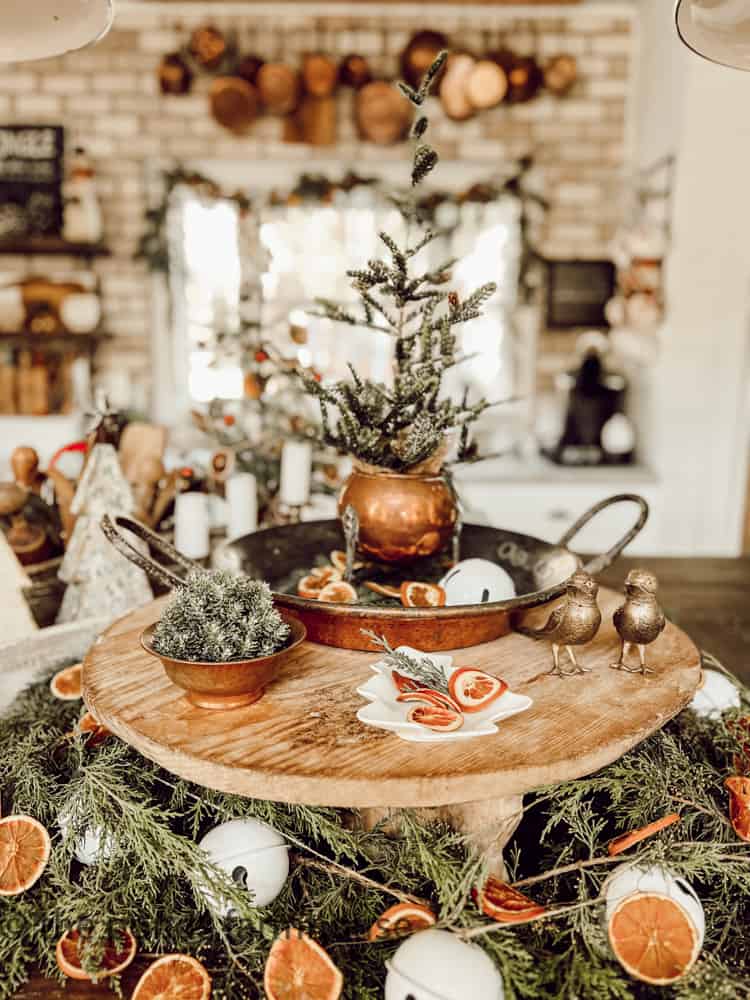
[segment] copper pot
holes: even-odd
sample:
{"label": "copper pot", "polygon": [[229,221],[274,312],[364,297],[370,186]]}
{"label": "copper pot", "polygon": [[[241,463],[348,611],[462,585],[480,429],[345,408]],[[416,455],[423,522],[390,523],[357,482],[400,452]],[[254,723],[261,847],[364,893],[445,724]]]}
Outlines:
{"label": "copper pot", "polygon": [[146,651],[160,660],[169,679],[187,692],[187,698],[195,706],[206,709],[231,709],[249,705],[259,700],[263,695],[266,687],[276,676],[282,661],[306,639],[306,628],[298,618],[284,609],[280,613],[285,622],[290,626],[290,642],[282,649],[271,655],[248,660],[238,660],[219,663],[176,660],[162,655],[153,647],[152,641],[157,622],[145,629],[141,635],[141,644]]}
{"label": "copper pot", "polygon": [[456,500],[444,477],[438,474],[397,473],[356,465],[342,488],[337,505],[341,515],[350,504],[357,513],[359,521],[359,548],[365,554],[383,562],[402,562],[433,555],[446,547],[452,539],[457,518]]}

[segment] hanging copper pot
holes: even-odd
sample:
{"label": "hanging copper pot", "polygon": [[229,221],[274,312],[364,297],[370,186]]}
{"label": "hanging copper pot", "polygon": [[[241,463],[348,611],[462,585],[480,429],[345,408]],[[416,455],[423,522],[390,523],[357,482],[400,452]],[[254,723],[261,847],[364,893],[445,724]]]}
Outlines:
{"label": "hanging copper pot", "polygon": [[245,80],[249,83],[255,86],[257,82],[257,76],[265,61],[255,54],[246,54],[240,58],[235,70],[235,75]]}
{"label": "hanging copper pot", "polygon": [[535,58],[531,56],[517,56],[507,72],[508,80],[508,102],[513,103],[522,103],[533,99],[541,88],[543,81],[543,74]]}
{"label": "hanging copper pot", "polygon": [[302,80],[307,94],[315,98],[321,98],[330,97],[336,89],[339,74],[338,67],[334,60],[322,53],[310,53],[304,57],[302,67]]}
{"label": "hanging copper pot", "polygon": [[569,92],[578,80],[578,69],[577,62],[574,56],[566,54],[560,54],[551,58],[544,67],[544,84],[547,90],[557,96],[563,96]]}
{"label": "hanging copper pot", "polygon": [[404,80],[414,88],[419,86],[424,75],[427,70],[441,51],[448,48],[448,38],[440,32],[429,30],[424,30],[419,32],[412,37],[401,55],[401,73]]}
{"label": "hanging copper pot", "polygon": [[301,142],[315,146],[330,146],[336,144],[337,134],[337,102],[334,96],[316,98],[308,95],[302,99],[296,111],[285,119],[284,128],[284,142]]}
{"label": "hanging copper pot", "polygon": [[439,88],[439,95],[441,103],[446,115],[453,120],[462,121],[472,117],[475,112],[474,106],[469,99],[467,91],[467,84],[476,66],[476,59],[467,53],[453,53],[449,57]]}
{"label": "hanging copper pot", "polygon": [[482,59],[477,61],[467,78],[465,87],[466,97],[475,110],[485,110],[493,108],[500,104],[507,95],[509,86],[507,74],[503,68],[496,62],[490,59]]}
{"label": "hanging copper pot", "polygon": [[190,55],[200,67],[206,70],[213,70],[218,68],[227,54],[229,46],[225,37],[219,30],[211,26],[203,26],[196,29],[191,36],[188,48]]}
{"label": "hanging copper pot", "polygon": [[277,62],[264,63],[257,73],[257,86],[260,98],[265,110],[271,114],[278,115],[288,114],[295,110],[299,102],[301,90],[299,74],[293,68],[286,64]]}
{"label": "hanging copper pot", "polygon": [[394,86],[384,81],[375,81],[366,85],[357,92],[355,114],[360,133],[363,138],[374,143],[384,145],[391,144],[403,138],[409,127],[412,117],[411,105]]}
{"label": "hanging copper pot", "polygon": [[163,57],[158,70],[158,80],[161,92],[166,95],[184,95],[190,91],[193,79],[193,74],[182,55],[178,53],[171,53]]}
{"label": "hanging copper pot", "polygon": [[339,79],[342,84],[357,90],[364,86],[372,80],[372,74],[369,65],[365,57],[355,54],[349,54],[342,61],[339,68]]}
{"label": "hanging copper pot", "polygon": [[213,81],[209,95],[211,113],[215,120],[225,128],[237,134],[242,133],[248,129],[257,116],[259,103],[256,88],[241,77],[218,77]]}

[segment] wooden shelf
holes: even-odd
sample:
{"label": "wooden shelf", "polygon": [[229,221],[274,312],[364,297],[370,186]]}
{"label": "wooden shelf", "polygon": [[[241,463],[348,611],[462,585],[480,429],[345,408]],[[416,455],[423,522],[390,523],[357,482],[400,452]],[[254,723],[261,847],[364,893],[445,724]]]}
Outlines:
{"label": "wooden shelf", "polygon": [[0,255],[27,255],[78,256],[87,258],[109,256],[110,252],[106,246],[100,243],[91,243],[69,242],[60,237],[50,236],[38,236],[34,237],[20,237],[10,240],[0,240]]}
{"label": "wooden shelf", "polygon": [[70,347],[76,344],[87,347],[91,349],[101,341],[110,339],[112,335],[104,332],[97,332],[86,334],[73,334],[67,333],[49,334],[24,331],[22,332],[10,333],[0,332],[0,345],[5,344],[21,347]]}

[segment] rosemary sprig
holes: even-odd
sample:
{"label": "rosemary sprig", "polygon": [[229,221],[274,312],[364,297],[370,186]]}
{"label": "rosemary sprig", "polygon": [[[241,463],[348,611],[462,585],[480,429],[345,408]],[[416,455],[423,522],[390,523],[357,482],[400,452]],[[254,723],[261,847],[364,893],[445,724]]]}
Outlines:
{"label": "rosemary sprig", "polygon": [[362,633],[366,635],[386,653],[385,660],[395,668],[407,674],[414,679],[420,681],[424,686],[447,694],[448,690],[447,680],[443,669],[427,656],[418,659],[393,649],[386,638],[378,635],[373,630],[361,629]]}

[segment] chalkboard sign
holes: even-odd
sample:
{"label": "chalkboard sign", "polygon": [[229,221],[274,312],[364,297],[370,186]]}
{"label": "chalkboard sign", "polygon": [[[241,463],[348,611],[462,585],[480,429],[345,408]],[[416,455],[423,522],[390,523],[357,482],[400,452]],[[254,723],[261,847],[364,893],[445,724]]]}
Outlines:
{"label": "chalkboard sign", "polygon": [[23,236],[58,235],[62,232],[63,212],[63,199],[62,195],[64,132],[62,126],[28,125],[0,125],[0,240]]}
{"label": "chalkboard sign", "polygon": [[605,305],[615,292],[615,267],[611,261],[548,261],[547,328],[552,330],[579,327],[605,328],[609,325],[605,316]]}

